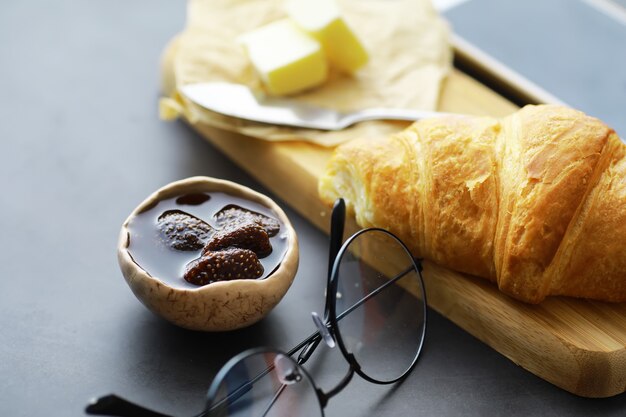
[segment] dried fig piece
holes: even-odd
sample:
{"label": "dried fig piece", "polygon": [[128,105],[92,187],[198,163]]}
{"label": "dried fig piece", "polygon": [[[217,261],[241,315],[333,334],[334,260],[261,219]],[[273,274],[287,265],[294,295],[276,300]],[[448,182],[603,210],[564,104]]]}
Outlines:
{"label": "dried fig piece", "polygon": [[256,279],[263,275],[264,269],[255,253],[248,249],[232,248],[224,250],[208,252],[203,256],[192,261],[186,266],[184,274],[184,279],[191,284],[202,286],[215,282],[236,279]]}
{"label": "dried fig piece", "polygon": [[157,222],[157,227],[161,236],[168,245],[175,250],[186,251],[196,251],[202,249],[207,241],[214,233],[214,229],[207,223],[189,214],[179,210],[168,210],[160,215]]}
{"label": "dried fig piece", "polygon": [[272,251],[272,246],[270,242],[268,234],[264,228],[258,224],[252,221],[245,221],[247,222],[233,224],[228,226],[223,229],[217,231],[210,239],[203,250],[203,254],[212,251],[224,249],[229,247],[233,247],[252,250],[259,258],[263,258],[269,255]]}
{"label": "dried fig piece", "polygon": [[233,204],[231,204],[222,208],[215,216],[217,224],[221,227],[226,227],[232,224],[239,224],[252,221],[263,227],[266,231],[269,237],[275,236],[280,231],[280,224],[278,220],[260,213],[254,212]]}

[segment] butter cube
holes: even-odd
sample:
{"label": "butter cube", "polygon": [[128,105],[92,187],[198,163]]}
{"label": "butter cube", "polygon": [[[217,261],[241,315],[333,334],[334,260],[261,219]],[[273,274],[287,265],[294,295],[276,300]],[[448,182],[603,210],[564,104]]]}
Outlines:
{"label": "butter cube", "polygon": [[271,94],[278,95],[286,95],[296,93],[321,84],[326,80],[328,72],[328,65],[322,48],[319,42],[301,30],[289,18],[274,22],[243,35],[240,40],[247,50],[248,56]]}
{"label": "butter cube", "polygon": [[288,14],[301,28],[311,34],[322,44],[330,64],[343,72],[352,73],[367,63],[368,55],[364,47],[342,17],[335,0],[287,0],[285,7]]}

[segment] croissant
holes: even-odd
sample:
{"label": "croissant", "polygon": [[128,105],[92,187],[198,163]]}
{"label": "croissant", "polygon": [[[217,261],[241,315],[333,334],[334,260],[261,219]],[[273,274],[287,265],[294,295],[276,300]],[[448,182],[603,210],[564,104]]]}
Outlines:
{"label": "croissant", "polygon": [[319,183],[319,192],[322,199],[329,203],[342,196],[354,211],[358,225],[381,227],[392,231],[405,241],[415,256],[426,258],[451,269],[489,279],[503,292],[528,303],[538,303],[551,294],[616,302],[626,301],[626,147],[615,132],[600,121],[576,110],[554,105],[527,106],[505,118],[454,116],[419,121],[400,133],[377,140],[354,140],[336,148]]}

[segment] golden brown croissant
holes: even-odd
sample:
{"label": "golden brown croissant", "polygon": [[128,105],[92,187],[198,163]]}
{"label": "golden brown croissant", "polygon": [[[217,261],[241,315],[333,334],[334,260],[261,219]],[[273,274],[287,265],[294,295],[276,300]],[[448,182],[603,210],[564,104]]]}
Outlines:
{"label": "golden brown croissant", "polygon": [[404,240],[416,256],[424,257],[455,270],[487,278],[497,283],[500,290],[522,301],[538,303],[548,295],[563,295],[618,302],[626,299],[626,148],[615,132],[600,121],[575,110],[558,106],[542,105],[526,107],[503,119],[455,116],[420,121],[394,136],[375,141],[355,140],[337,148],[319,184],[320,196],[328,203],[341,196],[354,209],[359,225],[385,227]]}

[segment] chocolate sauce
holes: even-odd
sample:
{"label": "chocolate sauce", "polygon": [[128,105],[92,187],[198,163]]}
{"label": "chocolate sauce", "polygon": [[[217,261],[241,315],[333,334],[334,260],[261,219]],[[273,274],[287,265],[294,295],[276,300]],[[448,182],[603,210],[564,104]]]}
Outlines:
{"label": "chocolate sauce", "polygon": [[[189,283],[183,279],[185,267],[188,263],[200,257],[202,253],[202,248],[195,250],[178,250],[171,246],[163,236],[158,227],[159,218],[166,212],[182,212],[201,220],[217,230],[221,230],[222,226],[216,215],[226,207],[238,207],[250,212],[262,214],[278,221],[278,216],[270,209],[262,205],[243,198],[219,192],[213,192],[209,194],[201,193],[187,194],[159,201],[132,218],[128,225],[129,237],[128,251],[135,263],[149,274],[172,286],[189,289],[203,288]],[[264,279],[273,273],[283,259],[288,247],[288,240],[285,225],[279,222],[280,228],[277,234],[269,238],[273,250],[269,255],[260,259],[264,272],[259,279]]]}

